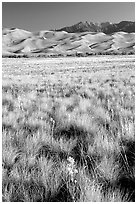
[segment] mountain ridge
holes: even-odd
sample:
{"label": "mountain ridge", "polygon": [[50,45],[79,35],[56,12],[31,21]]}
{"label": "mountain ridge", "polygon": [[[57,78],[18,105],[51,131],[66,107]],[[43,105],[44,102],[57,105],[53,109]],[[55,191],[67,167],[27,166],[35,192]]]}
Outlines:
{"label": "mountain ridge", "polygon": [[79,22],[71,26],[64,27],[59,29],[54,30],[57,31],[67,31],[69,33],[84,32],[88,31],[89,32],[102,32],[106,34],[111,34],[115,32],[119,32],[121,31],[130,33],[135,32],[135,22],[131,21],[122,21],[118,23],[111,23],[107,21],[107,22],[98,23],[88,22],[89,21],[81,22],[83,21]]}

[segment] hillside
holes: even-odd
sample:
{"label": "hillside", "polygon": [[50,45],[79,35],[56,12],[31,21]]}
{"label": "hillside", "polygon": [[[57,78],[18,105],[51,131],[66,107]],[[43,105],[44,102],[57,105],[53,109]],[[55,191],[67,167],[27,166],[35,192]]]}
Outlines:
{"label": "hillside", "polygon": [[[61,55],[74,55],[78,53],[86,54],[87,53],[108,53],[115,52],[119,53],[126,52],[126,53],[130,52],[134,52],[135,48],[135,33],[130,33],[122,31],[116,32],[112,34],[106,34],[100,31],[94,32],[89,31],[84,32],[70,33],[66,31],[47,31],[31,32],[16,28],[8,29],[10,28],[3,28],[2,33],[2,55],[4,56],[9,55],[28,54],[32,54]],[[108,29],[107,28],[104,24],[104,29]]]}
{"label": "hillside", "polygon": [[87,22],[80,22],[72,26],[62,28],[57,30],[58,31],[66,31],[70,33],[77,32],[75,33],[80,32],[86,32],[84,31],[93,32],[102,32],[106,34],[111,34],[115,32],[119,32],[121,31],[130,33],[135,32],[135,22],[127,21],[122,21],[119,23],[112,23],[108,22],[98,23],[89,22],[85,21]]}

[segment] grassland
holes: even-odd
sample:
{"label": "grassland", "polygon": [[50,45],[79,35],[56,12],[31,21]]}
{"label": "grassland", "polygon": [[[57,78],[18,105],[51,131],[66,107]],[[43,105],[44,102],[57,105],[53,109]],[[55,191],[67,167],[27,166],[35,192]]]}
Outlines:
{"label": "grassland", "polygon": [[83,202],[87,201],[92,202],[126,202],[135,201],[135,112],[135,60],[134,56],[97,56],[99,57],[73,58],[41,59],[2,59],[3,78],[2,97],[2,131],[3,135],[2,142],[3,152],[2,159],[3,163],[2,168],[2,175],[3,179],[2,186],[3,202],[67,202],[71,201]]}

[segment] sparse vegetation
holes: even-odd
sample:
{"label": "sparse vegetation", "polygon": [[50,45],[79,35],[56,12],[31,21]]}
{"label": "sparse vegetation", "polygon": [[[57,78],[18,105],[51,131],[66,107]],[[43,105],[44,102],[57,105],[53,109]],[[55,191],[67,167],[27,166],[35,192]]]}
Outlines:
{"label": "sparse vegetation", "polygon": [[35,58],[33,57],[38,58],[46,58],[61,57],[85,57],[99,55],[135,55],[135,51],[104,51],[102,52],[96,52],[92,53],[94,52],[79,53],[75,52],[77,53],[59,54],[52,54],[42,53],[38,53],[32,54],[34,53],[24,54],[18,54],[6,55],[2,55],[3,58]]}
{"label": "sparse vegetation", "polygon": [[69,58],[39,61],[38,59],[20,59],[15,61],[15,59],[3,59],[2,116],[3,148],[2,183],[3,202],[70,202],[124,202],[135,201],[135,100],[135,96],[134,56],[119,56],[107,57],[99,56],[91,58],[75,58],[70,61]]}

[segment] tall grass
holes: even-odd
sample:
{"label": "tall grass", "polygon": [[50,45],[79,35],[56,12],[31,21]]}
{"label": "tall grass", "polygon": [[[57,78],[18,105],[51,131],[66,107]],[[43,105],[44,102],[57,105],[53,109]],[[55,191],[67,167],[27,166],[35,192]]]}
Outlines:
{"label": "tall grass", "polygon": [[135,138],[135,128],[134,124],[135,120],[134,111],[134,91],[133,82],[127,75],[127,80],[122,86],[115,76],[115,80],[111,78],[100,87],[89,83],[86,87],[82,86],[78,87],[69,85],[60,87],[55,84],[50,90],[48,95],[46,90],[49,90],[48,83],[38,88],[17,85],[11,86],[3,86],[3,118],[2,122],[3,138],[3,201],[10,202],[46,202],[50,201],[55,202],[63,202],[72,201],[83,202],[87,201],[92,202],[118,202],[135,201]]}

